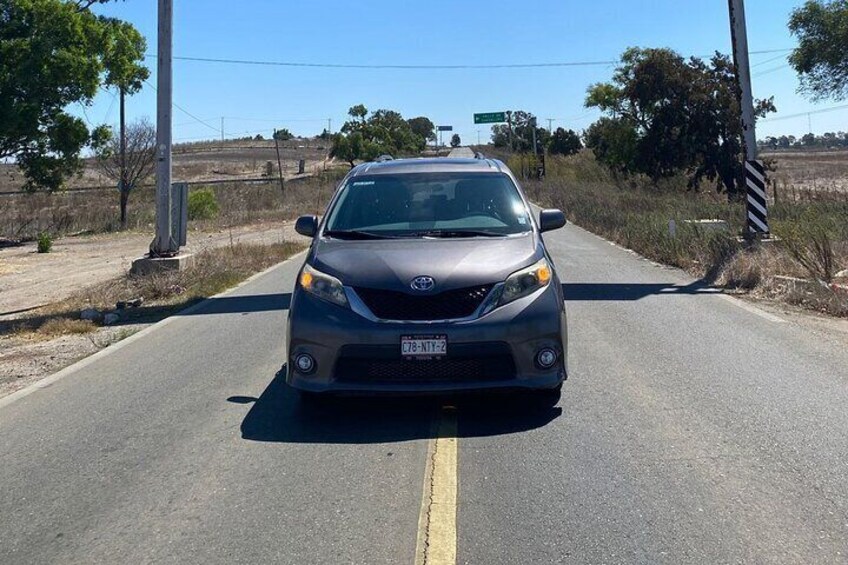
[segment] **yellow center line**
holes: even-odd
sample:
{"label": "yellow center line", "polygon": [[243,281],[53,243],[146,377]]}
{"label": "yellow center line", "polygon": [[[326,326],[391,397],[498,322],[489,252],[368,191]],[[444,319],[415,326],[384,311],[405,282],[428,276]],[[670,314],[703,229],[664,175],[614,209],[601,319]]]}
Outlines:
{"label": "yellow center line", "polygon": [[425,470],[424,485],[420,514],[415,563],[419,565],[456,565],[457,531],[456,523],[457,507],[457,425],[456,410],[452,407],[445,407],[441,412],[435,438],[428,444],[427,465]]}

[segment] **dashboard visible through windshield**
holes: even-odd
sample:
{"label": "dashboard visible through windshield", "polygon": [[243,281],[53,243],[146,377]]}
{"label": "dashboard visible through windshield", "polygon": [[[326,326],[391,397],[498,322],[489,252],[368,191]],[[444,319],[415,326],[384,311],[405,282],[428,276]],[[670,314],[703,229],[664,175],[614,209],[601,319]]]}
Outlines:
{"label": "dashboard visible through windshield", "polygon": [[504,174],[434,173],[360,176],[351,178],[342,189],[329,215],[325,235],[338,238],[421,237],[495,237],[528,232],[531,228],[531,220],[518,190],[510,178]]}

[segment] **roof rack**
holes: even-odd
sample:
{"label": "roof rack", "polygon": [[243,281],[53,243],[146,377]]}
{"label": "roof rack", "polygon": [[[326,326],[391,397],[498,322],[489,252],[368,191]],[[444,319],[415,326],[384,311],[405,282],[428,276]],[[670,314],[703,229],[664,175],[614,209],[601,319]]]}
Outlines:
{"label": "roof rack", "polygon": [[387,154],[382,154],[384,155],[381,155],[375,159],[374,158],[374,162],[380,162],[393,161],[394,159],[395,158],[391,155]]}
{"label": "roof rack", "polygon": [[474,157],[476,159],[482,159],[480,160],[486,159],[486,157],[483,153],[478,151],[479,152],[475,152]]}

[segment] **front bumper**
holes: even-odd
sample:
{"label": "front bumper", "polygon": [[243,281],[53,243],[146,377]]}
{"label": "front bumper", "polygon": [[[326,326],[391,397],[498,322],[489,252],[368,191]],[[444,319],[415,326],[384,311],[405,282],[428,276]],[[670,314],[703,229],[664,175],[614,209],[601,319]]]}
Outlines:
{"label": "front bumper", "polygon": [[[320,300],[298,288],[293,297],[288,320],[288,367],[286,379],[292,387],[310,392],[429,393],[505,389],[550,389],[559,386],[567,377],[567,335],[565,309],[554,283],[536,293],[499,308],[475,320],[425,323],[371,321],[348,309]],[[403,361],[400,352],[401,335],[430,335],[443,334],[448,337],[448,354],[442,361]],[[557,364],[544,371],[535,364],[536,355],[541,348],[552,348],[559,354]],[[309,375],[298,372],[293,360],[300,353],[307,353],[315,359],[315,368]]]}

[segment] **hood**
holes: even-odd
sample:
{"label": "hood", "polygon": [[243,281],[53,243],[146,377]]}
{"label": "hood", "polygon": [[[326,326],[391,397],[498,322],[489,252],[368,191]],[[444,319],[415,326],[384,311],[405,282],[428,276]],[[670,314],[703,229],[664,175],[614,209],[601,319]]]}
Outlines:
{"label": "hood", "polygon": [[346,286],[374,288],[409,292],[412,279],[419,276],[430,276],[435,280],[434,293],[471,286],[501,282],[512,273],[543,258],[543,250],[535,234],[530,233],[502,238],[442,239],[405,239],[350,241],[323,239],[317,241],[308,262],[316,269],[336,277]]}

